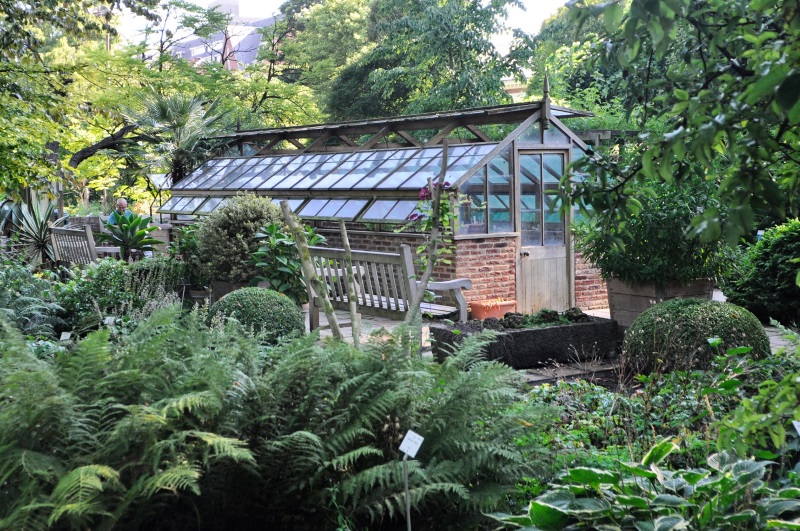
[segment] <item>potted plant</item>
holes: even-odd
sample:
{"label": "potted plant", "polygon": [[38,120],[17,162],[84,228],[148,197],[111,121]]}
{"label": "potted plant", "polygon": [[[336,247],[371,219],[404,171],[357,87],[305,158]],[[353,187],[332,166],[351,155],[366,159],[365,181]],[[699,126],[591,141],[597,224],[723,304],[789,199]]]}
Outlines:
{"label": "potted plant", "polygon": [[[615,215],[613,211],[595,212],[594,216],[575,225],[576,246],[586,259],[597,267],[606,283],[611,317],[624,329],[631,325],[636,316],[656,303],[667,299],[694,297],[711,299],[715,284],[732,264],[732,251],[721,239],[703,241],[688,232],[693,219],[708,209],[714,209],[723,216],[722,206],[714,196],[712,183],[697,181],[647,183],[634,192],[641,208],[621,223],[596,223]],[[600,226],[611,227],[601,231]]]}
{"label": "potted plant", "polygon": [[264,227],[274,223],[282,223],[283,218],[280,209],[270,198],[248,194],[235,196],[200,222],[197,232],[197,250],[203,261],[203,265],[210,279],[213,300],[218,300],[228,292],[247,286],[250,281],[260,273],[252,259],[252,254],[258,250],[259,244],[256,235]]}
{"label": "potted plant", "polygon": [[501,319],[507,312],[516,312],[516,300],[499,298],[495,299],[472,301],[469,302],[469,308],[472,319],[484,320],[488,318],[494,318]]}
{"label": "potted plant", "polygon": [[133,213],[129,216],[120,216],[117,223],[105,223],[105,227],[109,233],[103,233],[98,235],[98,241],[103,242],[107,242],[114,246],[119,246],[120,248],[122,259],[126,261],[130,259],[132,251],[154,251],[154,245],[162,244],[163,242],[150,236],[150,232],[158,229],[154,226],[150,226],[151,217],[142,217],[137,214]]}

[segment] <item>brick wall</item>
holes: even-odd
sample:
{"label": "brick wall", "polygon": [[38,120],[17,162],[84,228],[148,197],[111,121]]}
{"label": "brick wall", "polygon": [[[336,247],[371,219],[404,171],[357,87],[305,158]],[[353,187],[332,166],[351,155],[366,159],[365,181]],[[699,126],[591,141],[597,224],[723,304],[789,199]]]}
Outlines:
{"label": "brick wall", "polygon": [[601,279],[599,270],[594,266],[583,258],[580,254],[576,254],[575,273],[575,289],[576,305],[583,310],[602,308],[606,308],[608,305],[607,294],[605,282]]}
{"label": "brick wall", "polygon": [[501,298],[516,299],[516,237],[492,237],[486,238],[457,240],[455,277],[460,278],[468,278],[472,280],[473,289],[465,291],[465,298],[469,301]]}
{"label": "brick wall", "polygon": [[[456,278],[470,278],[473,283],[473,289],[464,292],[467,301],[499,298],[516,299],[516,238],[511,236],[457,240],[456,250],[450,265],[440,264],[433,275],[436,280],[446,280]],[[600,277],[599,270],[577,254],[575,266],[575,286],[576,306],[585,310],[607,307],[607,294],[605,284]],[[348,235],[353,249],[383,252],[397,252],[398,245],[409,244],[414,251],[422,241],[422,237],[418,235],[393,233],[389,232],[349,231]],[[328,244],[333,247],[341,247],[341,237],[337,229],[318,229],[328,240]]]}

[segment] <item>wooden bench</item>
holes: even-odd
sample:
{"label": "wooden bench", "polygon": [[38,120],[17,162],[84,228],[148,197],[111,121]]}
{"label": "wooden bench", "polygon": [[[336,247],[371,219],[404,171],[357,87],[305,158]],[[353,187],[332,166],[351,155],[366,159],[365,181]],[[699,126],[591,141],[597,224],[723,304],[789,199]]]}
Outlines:
{"label": "wooden bench", "polygon": [[56,261],[72,264],[85,265],[98,260],[98,251],[119,254],[119,247],[95,247],[93,233],[88,225],[78,228],[55,227],[50,223],[50,239]]}
{"label": "wooden bench", "polygon": [[[356,287],[358,312],[400,320],[404,318],[413,299],[419,284],[415,277],[411,248],[407,245],[401,245],[398,253],[391,253],[353,250],[351,254]],[[328,287],[328,294],[335,309],[349,310],[349,302],[345,280],[345,249],[318,247],[308,247],[321,282]],[[468,307],[461,289],[471,289],[472,284],[470,279],[458,279],[441,282],[429,282],[427,289],[434,292],[450,292],[456,306],[422,302],[421,313],[436,316],[448,315],[458,311],[460,321],[467,321]],[[313,330],[319,327],[319,300],[307,281],[309,288],[309,328]]]}

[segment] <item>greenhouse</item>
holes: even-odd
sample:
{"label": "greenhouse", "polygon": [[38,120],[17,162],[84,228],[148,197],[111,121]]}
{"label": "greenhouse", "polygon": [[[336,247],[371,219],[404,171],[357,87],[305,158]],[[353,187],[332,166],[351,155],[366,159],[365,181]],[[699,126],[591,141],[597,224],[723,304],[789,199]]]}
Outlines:
{"label": "greenhouse", "polygon": [[416,213],[421,188],[439,179],[445,157],[444,186],[459,213],[453,263],[436,271],[436,279],[471,278],[474,288],[465,294],[469,300],[507,298],[517,299],[519,311],[530,311],[545,307],[562,310],[574,305],[585,306],[581,293],[575,292],[575,259],[566,230],[569,221],[559,213],[559,198],[546,192],[556,189],[570,162],[585,153],[588,144],[598,142],[598,133],[578,135],[561,120],[592,115],[551,104],[547,95],[542,101],[372,120],[237,132],[224,137],[226,148],[221,155],[207,161],[184,180],[173,184],[170,198],[160,209],[161,214],[172,214],[179,219],[208,214],[232,196],[247,192],[287,201],[297,215],[329,238],[330,245],[337,246],[339,218],[348,222],[352,247],[367,250],[391,250],[402,243],[419,244],[420,234],[395,230]]}

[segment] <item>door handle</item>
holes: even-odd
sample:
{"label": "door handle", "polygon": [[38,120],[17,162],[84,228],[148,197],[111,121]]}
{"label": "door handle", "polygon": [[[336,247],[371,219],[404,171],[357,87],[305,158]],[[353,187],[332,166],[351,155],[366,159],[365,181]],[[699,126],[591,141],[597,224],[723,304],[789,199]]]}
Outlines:
{"label": "door handle", "polygon": [[522,251],[520,254],[521,257],[529,257],[530,255],[531,254],[527,251]]}

